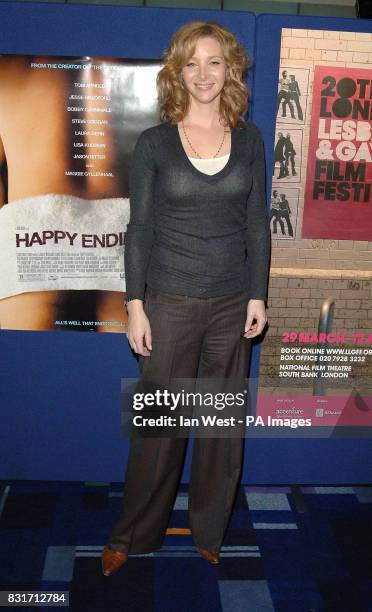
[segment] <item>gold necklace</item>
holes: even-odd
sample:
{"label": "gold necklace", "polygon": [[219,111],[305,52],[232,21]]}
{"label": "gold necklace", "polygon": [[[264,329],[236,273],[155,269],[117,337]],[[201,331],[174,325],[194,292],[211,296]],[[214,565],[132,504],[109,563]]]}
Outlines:
{"label": "gold necklace", "polygon": [[[181,123],[184,134],[187,141],[190,147],[195,154],[198,158],[202,159],[202,156],[199,155],[192,145],[186,132],[184,124],[182,119]],[[215,155],[213,155],[213,158],[217,157],[223,145],[227,131],[224,129],[222,141]]]}

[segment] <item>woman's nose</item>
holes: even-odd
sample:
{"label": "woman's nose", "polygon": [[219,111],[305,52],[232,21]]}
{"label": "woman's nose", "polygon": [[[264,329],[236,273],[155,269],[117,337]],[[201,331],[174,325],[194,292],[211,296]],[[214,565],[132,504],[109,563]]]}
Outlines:
{"label": "woman's nose", "polygon": [[207,68],[204,66],[200,66],[199,69],[199,75],[200,79],[204,80],[206,78],[207,74]]}

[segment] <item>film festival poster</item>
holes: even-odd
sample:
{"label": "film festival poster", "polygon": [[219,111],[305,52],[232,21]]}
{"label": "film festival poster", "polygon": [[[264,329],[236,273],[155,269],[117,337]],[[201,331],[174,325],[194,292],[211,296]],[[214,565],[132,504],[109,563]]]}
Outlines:
{"label": "film festival poster", "polygon": [[340,435],[367,435],[372,424],[372,399],[371,394],[372,354],[372,70],[362,63],[361,52],[372,54],[372,35],[343,32],[286,28],[282,30],[280,64],[276,91],[276,121],[270,202],[270,222],[272,237],[272,251],[268,311],[269,327],[262,343],[256,415],[273,425],[272,435]]}
{"label": "film festival poster", "polygon": [[125,291],[124,257],[126,228],[129,218],[129,167],[131,154],[139,134],[145,129],[159,122],[156,88],[156,76],[160,67],[159,60],[145,60],[104,58],[13,55],[0,55],[0,325],[0,329],[119,332],[127,330],[127,313],[124,307]]}

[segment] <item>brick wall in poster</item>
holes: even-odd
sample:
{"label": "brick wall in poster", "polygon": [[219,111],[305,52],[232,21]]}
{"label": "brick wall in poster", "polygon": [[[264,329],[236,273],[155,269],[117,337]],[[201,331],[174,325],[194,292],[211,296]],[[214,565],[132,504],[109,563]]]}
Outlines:
{"label": "brick wall in poster", "polygon": [[[335,315],[333,329],[339,332],[357,330],[368,332],[372,327],[372,242],[334,239],[302,239],[301,234],[311,111],[313,73],[316,65],[363,68],[370,66],[372,80],[372,34],[362,33],[298,29],[282,29],[281,69],[294,68],[308,76],[307,106],[302,125],[283,125],[283,133],[287,127],[302,134],[296,146],[301,145],[301,177],[290,177],[291,183],[273,181],[273,189],[279,184],[279,191],[296,192],[296,206],[292,208],[293,237],[287,236],[276,237],[272,232],[272,255],[268,306],[269,328],[261,348],[261,374],[271,376],[277,376],[282,332],[291,329],[317,331],[321,304],[328,297],[335,298]],[[357,375],[357,368],[352,371]]]}

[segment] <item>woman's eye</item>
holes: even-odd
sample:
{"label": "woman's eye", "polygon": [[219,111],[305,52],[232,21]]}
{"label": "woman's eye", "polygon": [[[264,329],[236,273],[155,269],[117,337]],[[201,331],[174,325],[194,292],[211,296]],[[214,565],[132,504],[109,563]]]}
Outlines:
{"label": "woman's eye", "polygon": [[211,63],[215,65],[219,65],[220,63],[220,62],[216,60],[211,62]]}
{"label": "woman's eye", "polygon": [[185,66],[190,67],[192,67],[196,65],[194,64],[196,63],[190,62]]}

